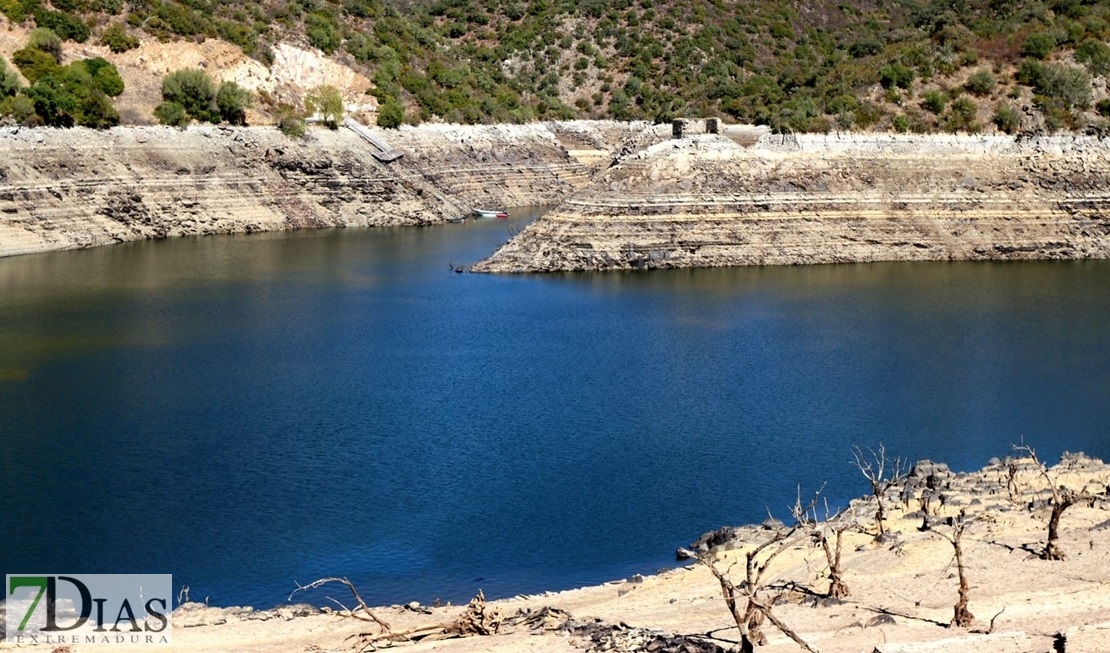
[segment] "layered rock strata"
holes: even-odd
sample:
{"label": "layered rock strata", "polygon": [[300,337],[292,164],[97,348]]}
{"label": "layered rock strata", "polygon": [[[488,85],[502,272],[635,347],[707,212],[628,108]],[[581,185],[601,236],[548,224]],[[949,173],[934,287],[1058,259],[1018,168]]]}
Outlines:
{"label": "layered rock strata", "polygon": [[0,255],[6,255],[86,247],[147,238],[345,226],[431,224],[465,209],[433,193],[419,176],[377,163],[354,133],[320,130],[304,141],[293,141],[273,129],[225,129],[200,127],[184,131],[166,128],[115,129],[110,131],[27,129],[0,132],[0,147],[6,156],[0,162]]}
{"label": "layered rock strata", "polygon": [[0,256],[88,247],[140,239],[329,227],[423,225],[440,223],[479,208],[555,203],[586,185],[595,169],[573,158],[545,125],[524,126],[427,126],[384,133],[392,145],[405,150],[405,157],[386,165],[373,159],[371,147],[350,130],[312,129],[306,139],[294,141],[270,127],[231,129],[201,126],[183,130],[157,127],[119,128],[106,131],[8,128],[0,134]]}
{"label": "layered rock strata", "polygon": [[573,157],[546,123],[526,125],[498,125],[479,127],[462,127],[455,125],[426,125],[402,128],[388,133],[390,144],[405,151],[405,165],[416,171],[448,196],[472,208],[501,208],[513,206],[553,204],[588,185],[596,168]]}
{"label": "layered rock strata", "polygon": [[1110,258],[1110,144],[1091,138],[1049,138],[1020,142],[1005,137],[765,136],[749,148],[741,140],[706,134],[657,144],[624,157],[591,184],[525,230],[473,269],[486,272],[522,272],[921,260],[1066,259]]}

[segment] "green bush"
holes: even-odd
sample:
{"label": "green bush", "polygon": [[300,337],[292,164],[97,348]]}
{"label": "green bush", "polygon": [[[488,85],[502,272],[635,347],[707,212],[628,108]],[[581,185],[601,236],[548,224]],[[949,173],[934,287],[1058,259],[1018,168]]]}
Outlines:
{"label": "green bush", "polygon": [[1042,110],[1052,105],[1068,110],[1089,108],[1092,98],[1091,81],[1089,75],[1082,69],[1073,66],[1050,64],[1030,59],[1022,60],[1018,70],[1018,81],[1031,87],[1036,94],[1035,100]]}
{"label": "green bush", "polygon": [[900,133],[904,133],[908,131],[910,127],[910,120],[905,114],[898,114],[892,120],[892,126],[895,132]]}
{"label": "green bush", "polygon": [[7,97],[0,101],[0,116],[8,117],[18,124],[32,126],[37,125],[42,123],[41,118],[36,114],[33,101],[28,97],[24,95],[14,95],[16,96]]}
{"label": "green bush", "polygon": [[946,121],[946,126],[948,130],[953,132],[962,131],[974,133],[979,131],[980,127],[975,120],[977,109],[976,104],[970,99],[966,97],[961,97],[951,103]]}
{"label": "green bush", "polygon": [[391,96],[387,96],[381,103],[378,110],[377,126],[390,129],[400,126],[404,120],[404,108],[400,101]]}
{"label": "green bush", "polygon": [[1017,110],[1006,104],[998,104],[995,110],[993,121],[997,128],[1001,131],[1008,134],[1012,134],[1016,132],[1020,126],[1021,117]]}
{"label": "green bush", "polygon": [[56,59],[51,55],[36,48],[25,47],[14,52],[12,56],[12,61],[28,81],[32,84],[45,77],[56,73],[60,67]]}
{"label": "green bush", "polygon": [[70,66],[82,69],[87,73],[89,83],[110,97],[117,97],[125,90],[124,82],[115,65],[102,58],[98,57],[91,59],[86,59],[75,63]]}
{"label": "green bush", "polygon": [[341,44],[340,28],[332,17],[324,13],[312,13],[305,17],[305,34],[311,44],[325,53],[330,55],[338,49]]}
{"label": "green bush", "polygon": [[164,125],[183,127],[189,123],[190,119],[184,107],[179,103],[172,101],[164,101],[155,108],[153,113],[160,123]]}
{"label": "green bush", "polygon": [[971,93],[978,96],[987,96],[995,90],[997,84],[997,80],[993,73],[986,69],[980,69],[971,75],[965,87]]}
{"label": "green bush", "polygon": [[178,103],[190,118],[206,122],[218,122],[219,112],[216,103],[216,88],[212,81],[204,71],[199,69],[182,69],[167,74],[162,80],[162,96],[164,101]]}
{"label": "green bush", "polygon": [[1098,114],[1104,117],[1110,117],[1110,99],[1104,99],[1099,101],[1096,105],[1096,110]]}
{"label": "green bush", "polygon": [[122,23],[113,23],[101,34],[100,43],[108,48],[114,53],[121,53],[139,47],[140,44],[139,39],[129,33]]}
{"label": "green bush", "polygon": [[40,27],[33,30],[30,34],[25,47],[33,48],[51,55],[59,64],[62,59],[62,38],[52,30]]}
{"label": "green bush", "polygon": [[1041,31],[1029,35],[1024,42],[1020,53],[1025,56],[1043,60],[1054,50],[1057,44],[1057,40],[1055,35],[1046,31]]}
{"label": "green bush", "polygon": [[22,86],[21,81],[15,71],[11,70],[4,59],[0,56],[0,98],[16,95]]}
{"label": "green bush", "polygon": [[222,119],[232,125],[246,125],[246,111],[253,103],[253,95],[233,81],[223,81],[219,87],[216,98],[217,108]]}
{"label": "green bush", "polygon": [[879,69],[880,84],[887,89],[894,87],[909,89],[916,75],[913,69],[900,63],[896,62],[884,66]]}
{"label": "green bush", "polygon": [[277,126],[280,131],[287,136],[293,138],[304,138],[306,131],[306,126],[303,116],[291,109],[287,107],[280,110],[277,115]]}
{"label": "green bush", "polygon": [[53,31],[64,40],[70,40],[81,43],[88,39],[90,32],[88,25],[76,16],[63,12],[41,9],[35,12],[36,23],[41,27],[49,29]]}
{"label": "green bush", "polygon": [[926,92],[923,97],[922,106],[931,112],[938,115],[943,112],[948,101],[948,97],[946,93],[940,90],[935,89]]}
{"label": "green bush", "polygon": [[1090,73],[1097,76],[1103,76],[1110,72],[1110,48],[1100,40],[1088,38],[1075,49],[1075,57],[1077,61],[1085,65]]}

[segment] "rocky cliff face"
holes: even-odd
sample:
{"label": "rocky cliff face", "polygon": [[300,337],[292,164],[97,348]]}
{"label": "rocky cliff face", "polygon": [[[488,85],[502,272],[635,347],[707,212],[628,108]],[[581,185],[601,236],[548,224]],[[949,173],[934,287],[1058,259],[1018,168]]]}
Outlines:
{"label": "rocky cliff face", "polygon": [[201,126],[184,131],[161,127],[121,128],[100,132],[87,130],[11,129],[0,131],[0,229],[0,255],[80,248],[146,238],[346,226],[427,225],[466,214],[475,207],[552,203],[587,184],[592,169],[572,159],[548,129],[541,126],[514,128],[456,127],[414,128],[386,134],[407,156],[387,165],[372,158],[372,147],[350,131],[314,129],[304,141],[288,139],[273,128],[227,129]]}
{"label": "rocky cliff face", "polygon": [[515,272],[824,263],[899,260],[1062,259],[1110,258],[1110,144],[1086,138],[1043,139],[1019,143],[1007,138],[859,136],[764,137],[751,148],[724,137],[709,134],[659,143],[623,158],[588,187],[519,234],[474,270],[490,272]]}

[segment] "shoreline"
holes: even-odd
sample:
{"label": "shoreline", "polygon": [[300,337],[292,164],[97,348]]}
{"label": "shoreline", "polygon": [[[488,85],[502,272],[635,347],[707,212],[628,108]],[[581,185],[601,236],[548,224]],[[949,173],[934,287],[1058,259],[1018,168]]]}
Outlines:
{"label": "shoreline", "polygon": [[305,140],[291,140],[272,127],[114,128],[107,131],[0,128],[0,144],[10,156],[0,167],[0,256],[84,248],[141,239],[338,227],[436,225],[486,206],[557,205],[554,209],[471,269],[480,272],[533,272],[932,260],[1110,259],[1110,143],[1083,136],[1054,136],[1023,140],[1006,137],[942,135],[844,134],[783,136],[752,126],[728,126],[718,135],[690,127],[682,140],[672,139],[671,126],[601,121],[486,126],[426,125],[382,132],[405,156],[387,165],[373,158],[370,146],[353,131],[314,129]]}
{"label": "shoreline", "polygon": [[[1069,653],[1101,651],[1110,626],[1110,468],[1102,461],[1071,454],[1047,471],[1054,483],[1091,492],[1092,502],[1073,505],[1062,517],[1060,545],[1066,555],[1063,561],[1039,560],[1051,500],[1044,474],[1026,458],[1012,467],[998,460],[975,472],[951,473],[945,465],[921,461],[907,479],[887,491],[887,537],[878,541],[873,535],[874,497],[860,497],[850,504],[860,522],[845,534],[843,576],[851,593],[840,600],[820,598],[829,583],[823,555],[807,535],[788,542],[770,565],[766,584],[775,615],[809,643],[825,653],[872,650],[882,653],[936,653],[949,650],[1007,652],[1052,650],[1054,638],[1065,636]],[[411,633],[411,649],[456,652],[642,650],[650,641],[655,650],[713,651],[731,648],[738,635],[708,567],[698,562],[658,573],[569,590],[491,601],[480,608],[495,632],[485,635],[423,639],[426,631],[457,622],[467,614],[465,606],[427,608],[418,604],[372,608],[375,616],[389,623],[393,633]],[[281,650],[351,651],[361,632],[380,638],[379,626],[295,602],[268,610],[238,607],[214,608],[190,602],[174,610],[174,641],[166,650],[276,651]],[[971,519],[963,545],[974,622],[967,628],[949,626],[957,594],[950,521],[962,514]],[[771,537],[767,524],[738,527],[705,553],[719,568],[725,569]],[[768,653],[799,650],[798,646],[767,622],[768,645],[756,649]],[[346,589],[335,584],[327,594],[348,605],[356,604]]]}

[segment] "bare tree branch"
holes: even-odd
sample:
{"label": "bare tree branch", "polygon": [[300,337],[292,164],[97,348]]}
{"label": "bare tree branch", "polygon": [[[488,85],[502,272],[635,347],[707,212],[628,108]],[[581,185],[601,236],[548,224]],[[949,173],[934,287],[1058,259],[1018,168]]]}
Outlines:
{"label": "bare tree branch", "polygon": [[[373,622],[379,625],[386,634],[392,632],[389,624],[377,617],[364,601],[355,587],[348,578],[329,577],[319,579],[306,585],[297,584],[297,588],[289,596],[287,600],[292,600],[293,595],[301,591],[309,591],[330,583],[338,583],[346,586],[352,593],[358,604],[360,609],[367,616],[361,616],[358,611],[346,609],[343,615],[362,620]],[[328,598],[342,607],[341,602]]]}

